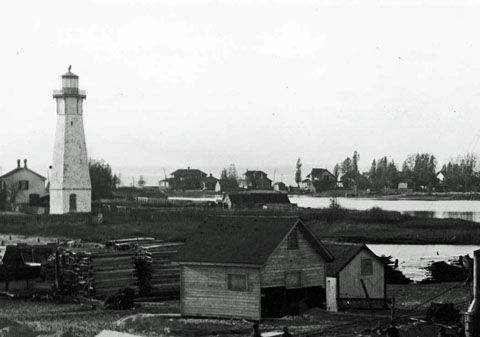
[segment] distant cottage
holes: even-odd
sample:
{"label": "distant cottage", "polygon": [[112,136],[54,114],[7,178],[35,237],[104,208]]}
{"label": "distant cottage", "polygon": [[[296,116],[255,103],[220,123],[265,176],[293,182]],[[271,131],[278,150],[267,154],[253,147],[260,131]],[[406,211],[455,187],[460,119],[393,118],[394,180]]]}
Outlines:
{"label": "distant cottage", "polygon": [[212,176],[214,175],[211,174],[205,178],[204,179],[202,183],[202,189],[205,190],[211,190],[211,191],[215,190],[218,179]]}
{"label": "distant cottage", "polygon": [[206,223],[202,224],[194,235],[190,237],[175,258],[181,268],[181,316],[239,318],[259,320],[263,317],[287,314],[297,314],[301,309],[321,305],[325,286],[325,274],[326,262],[331,261],[333,257],[301,219],[292,217],[219,217],[209,219]]}
{"label": "distant cottage", "polygon": [[207,174],[197,169],[192,169],[191,170],[189,166],[187,169],[179,169],[171,173],[170,172],[171,177],[161,180],[159,184],[160,189],[189,190],[202,189],[204,185],[205,179],[207,178]]}
{"label": "distant cottage", "polygon": [[215,191],[218,192],[237,192],[239,189],[238,183],[236,179],[221,179],[219,180],[218,180],[215,187]]}
{"label": "distant cottage", "polygon": [[349,308],[386,308],[386,302],[385,267],[381,260],[364,244],[342,243],[321,241],[324,245],[333,256],[333,261],[327,264],[326,293],[326,305],[328,311],[337,311]]}
{"label": "distant cottage", "polygon": [[4,194],[7,202],[13,205],[23,204],[38,205],[39,199],[47,194],[45,183],[46,182],[46,178],[28,168],[26,159],[24,159],[24,165],[22,168],[20,158],[17,161],[17,168],[10,171],[0,177],[0,192]]}
{"label": "distant cottage", "polygon": [[244,189],[248,189],[249,190],[253,189],[258,190],[272,190],[272,180],[268,178],[267,174],[260,170],[247,170],[244,174],[239,186]]}
{"label": "distant cottage", "polygon": [[313,168],[310,173],[306,176],[307,180],[302,181],[307,183],[307,189],[314,193],[327,190],[331,190],[336,188],[337,180],[336,176],[326,169],[320,168]]}

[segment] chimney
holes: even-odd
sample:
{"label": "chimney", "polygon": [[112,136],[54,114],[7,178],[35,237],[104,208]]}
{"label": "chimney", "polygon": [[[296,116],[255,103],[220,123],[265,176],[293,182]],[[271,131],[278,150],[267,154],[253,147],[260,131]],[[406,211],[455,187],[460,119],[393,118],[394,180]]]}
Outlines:
{"label": "chimney", "polygon": [[24,159],[24,168],[27,168],[27,159]]}
{"label": "chimney", "polygon": [[21,163],[20,165],[21,161],[20,159],[17,159],[17,168],[20,168],[21,167]]}

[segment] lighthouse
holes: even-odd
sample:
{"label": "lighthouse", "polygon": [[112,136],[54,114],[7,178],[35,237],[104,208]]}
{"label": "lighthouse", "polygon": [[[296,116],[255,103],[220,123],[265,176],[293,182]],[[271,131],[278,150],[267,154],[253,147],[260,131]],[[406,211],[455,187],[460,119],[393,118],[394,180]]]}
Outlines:
{"label": "lighthouse", "polygon": [[57,124],[54,145],[52,171],[49,190],[50,196],[50,214],[60,214],[80,212],[91,212],[91,185],[83,122],[83,101],[86,97],[85,91],[79,89],[79,77],[70,71],[71,65],[66,73],[62,75],[62,89],[53,91],[53,97],[56,101]]}

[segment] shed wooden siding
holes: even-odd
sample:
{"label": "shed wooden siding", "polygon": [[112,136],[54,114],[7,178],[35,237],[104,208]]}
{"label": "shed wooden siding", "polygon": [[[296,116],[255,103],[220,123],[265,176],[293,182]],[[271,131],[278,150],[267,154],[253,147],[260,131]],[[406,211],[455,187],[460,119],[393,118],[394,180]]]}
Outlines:
{"label": "shed wooden siding", "polygon": [[285,273],[291,271],[301,271],[301,287],[305,287],[320,286],[325,287],[325,261],[304,236],[297,227],[294,229],[298,231],[298,249],[288,249],[288,235],[282,242],[269,258],[261,271],[262,284],[262,288],[277,287],[285,287]]}
{"label": "shed wooden siding", "polygon": [[[257,320],[261,319],[261,306],[260,302],[261,298],[260,277],[259,268],[208,266],[181,265],[181,316],[211,317],[229,317]],[[227,289],[228,274],[248,274],[248,279],[247,283],[248,291],[233,291]]]}
{"label": "shed wooden siding", "polygon": [[[363,249],[340,271],[338,279],[339,294],[339,298],[365,298],[365,294],[361,284],[360,278],[364,281],[368,294],[370,298],[384,298],[384,265],[367,250]],[[368,258],[372,260],[373,270],[372,275],[361,275],[361,258]]]}

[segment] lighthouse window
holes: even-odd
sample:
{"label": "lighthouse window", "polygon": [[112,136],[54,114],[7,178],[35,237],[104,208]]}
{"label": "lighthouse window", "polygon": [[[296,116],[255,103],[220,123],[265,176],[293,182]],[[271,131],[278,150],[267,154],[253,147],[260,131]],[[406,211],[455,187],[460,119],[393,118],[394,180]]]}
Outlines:
{"label": "lighthouse window", "polygon": [[77,208],[77,205],[76,194],[70,194],[69,199],[69,211],[72,212],[76,212]]}

